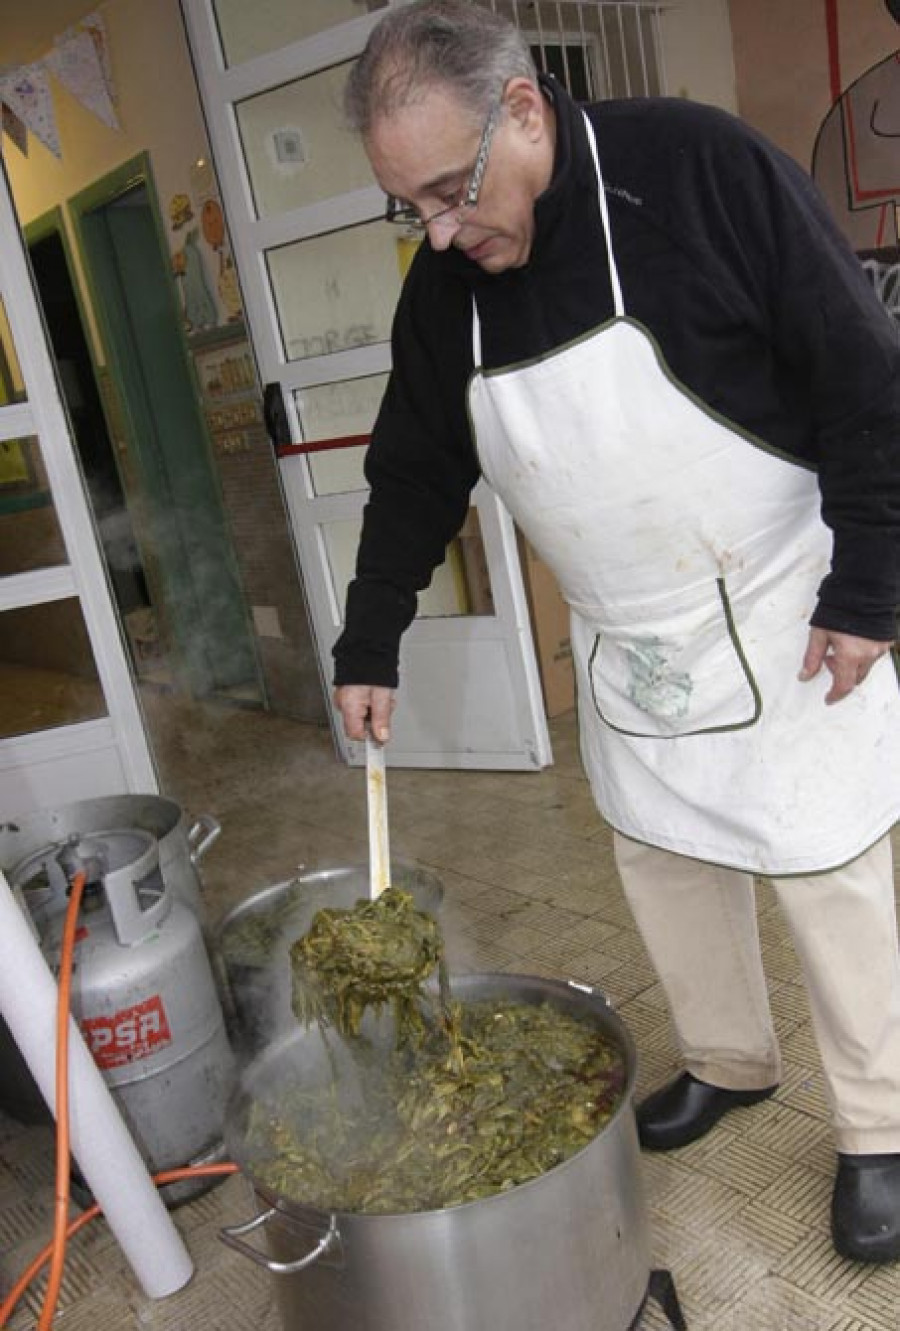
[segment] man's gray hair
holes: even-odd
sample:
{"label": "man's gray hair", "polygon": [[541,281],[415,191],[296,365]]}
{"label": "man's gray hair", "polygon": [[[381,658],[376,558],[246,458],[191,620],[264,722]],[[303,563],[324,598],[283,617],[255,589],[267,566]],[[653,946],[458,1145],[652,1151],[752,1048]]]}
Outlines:
{"label": "man's gray hair", "polygon": [[345,89],[344,107],[349,126],[365,136],[376,119],[390,115],[422,96],[426,90],[442,84],[478,117],[484,116],[499,99],[506,82],[520,75],[536,81],[536,68],[525,38],[510,21],[468,0],[418,0],[413,4],[390,10],[371,33],[363,53],[352,70]]}

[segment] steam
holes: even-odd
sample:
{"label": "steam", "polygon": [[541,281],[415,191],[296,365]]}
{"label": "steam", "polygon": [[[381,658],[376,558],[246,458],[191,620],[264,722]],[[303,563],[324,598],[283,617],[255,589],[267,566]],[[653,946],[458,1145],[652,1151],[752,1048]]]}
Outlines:
{"label": "steam", "polygon": [[[239,1063],[241,1094],[232,1109],[229,1137],[238,1156],[245,1150],[245,1109],[251,1101],[268,1108],[301,1137],[310,1125],[304,1121],[310,1101],[326,1091],[333,1095],[334,1113],[341,1118],[342,1131],[331,1138],[332,1151],[325,1163],[339,1177],[349,1158],[359,1157],[392,1108],[390,1069],[397,1036],[390,1012],[366,1011],[359,1039],[347,1041],[323,1027],[300,1028],[291,1008],[290,945],[308,931],[315,913],[323,907],[350,908],[368,894],[368,871],[362,867],[315,871],[257,895],[227,917],[221,929],[221,949],[233,1010],[232,1040]],[[393,884],[411,893],[418,909],[438,915],[443,892],[436,878],[425,870],[394,863]]]}

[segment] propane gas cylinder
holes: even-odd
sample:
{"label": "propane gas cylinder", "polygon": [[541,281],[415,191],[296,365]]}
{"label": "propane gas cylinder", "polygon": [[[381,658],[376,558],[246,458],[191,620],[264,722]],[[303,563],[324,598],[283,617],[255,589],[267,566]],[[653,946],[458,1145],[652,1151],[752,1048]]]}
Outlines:
{"label": "propane gas cylinder", "polygon": [[[221,1146],[225,1109],[233,1074],[233,1056],[226,1033],[222,1010],[197,916],[176,899],[160,873],[156,839],[147,833],[127,828],[71,837],[51,855],[43,851],[45,872],[52,881],[59,866],[70,880],[79,868],[86,872],[86,884],[76,939],[72,985],[72,1013],[152,1172],[211,1158]],[[53,970],[59,970],[64,915],[57,912],[48,923],[40,947]],[[19,868],[23,876],[34,875],[34,856]]]}

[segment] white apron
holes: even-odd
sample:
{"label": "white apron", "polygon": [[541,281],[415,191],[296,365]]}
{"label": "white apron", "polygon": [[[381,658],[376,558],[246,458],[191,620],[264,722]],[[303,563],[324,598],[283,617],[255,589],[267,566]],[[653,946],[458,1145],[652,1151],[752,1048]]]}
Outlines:
{"label": "white apron", "polygon": [[833,868],[855,857],[882,836],[900,814],[900,692],[892,658],[882,658],[848,698],[827,708],[823,700],[832,678],[825,667],[812,682],[798,682],[818,586],[828,570],[833,539],[821,519],[817,475],[719,417],[674,379],[647,329],[627,317],[613,254],[607,208],[593,130],[584,118],[595,162],[616,317],[543,358],[491,372],[481,369],[480,327],[474,311],[475,370],[467,394],[480,467],[533,546],[554,571],[571,611],[582,757],[599,810],[620,832],[658,847],[752,872],[797,874]]}

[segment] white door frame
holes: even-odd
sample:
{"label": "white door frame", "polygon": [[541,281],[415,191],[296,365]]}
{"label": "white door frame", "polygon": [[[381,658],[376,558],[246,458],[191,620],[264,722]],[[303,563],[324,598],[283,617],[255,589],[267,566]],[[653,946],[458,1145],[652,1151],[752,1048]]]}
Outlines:
{"label": "white door frame", "polygon": [[[482,482],[474,494],[495,603],[494,615],[418,618],[405,635],[401,651],[401,683],[389,759],[395,766],[535,769],[553,760],[513,523],[495,495]],[[387,341],[293,361],[286,356],[266,265],[266,250],[382,217],[385,199],[375,184],[269,217],[257,217],[235,109],[240,101],[356,57],[385,11],[381,9],[237,65],[227,66],[220,43],[212,0],[181,0],[254,349],[262,383],[280,383],[293,442],[304,438],[293,397],[294,390],[386,373],[390,368],[390,345]],[[360,519],[367,491],[316,495],[304,454],[280,455],[279,469],[303,575],[320,666],[325,679],[331,676],[331,650],[342,628],[343,607],[336,603],[323,531],[330,522]],[[362,747],[347,741],[338,725],[334,733],[339,752],[351,762],[362,762]]]}
{"label": "white door frame", "polygon": [[0,408],[0,439],[37,436],[69,562],[45,569],[0,578],[0,612],[78,596],[108,712],[106,717],[0,740],[0,820],[55,804],[106,794],[158,791],[158,782],[86,494],[19,225],[4,168],[0,174],[0,289],[27,396],[26,402]]}

